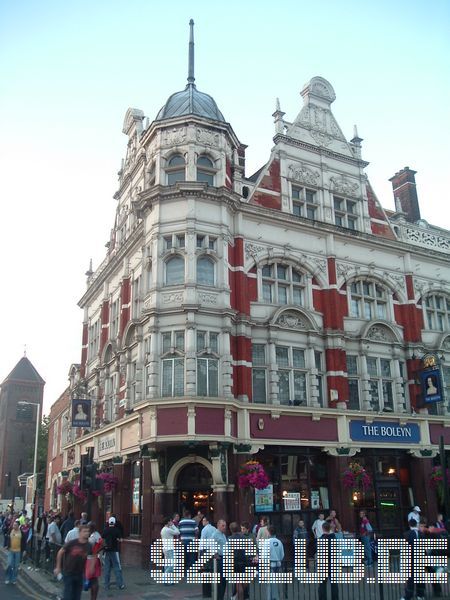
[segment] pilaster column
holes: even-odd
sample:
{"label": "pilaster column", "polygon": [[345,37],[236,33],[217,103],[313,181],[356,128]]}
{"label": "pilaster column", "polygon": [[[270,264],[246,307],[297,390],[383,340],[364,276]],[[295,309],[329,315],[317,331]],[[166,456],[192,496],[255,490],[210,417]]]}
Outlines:
{"label": "pilaster column", "polygon": [[225,519],[228,525],[229,519],[229,498],[230,494],[227,490],[227,485],[213,485],[212,488],[214,495],[214,518],[216,522],[219,519]]}
{"label": "pilaster column", "polygon": [[275,341],[270,341],[268,345],[269,363],[269,371],[268,394],[269,404],[279,404],[278,395],[279,388],[278,387],[279,378],[278,375],[278,366],[276,360],[276,345]]}
{"label": "pilaster column", "polygon": [[186,362],[186,372],[185,393],[189,396],[195,396],[196,394],[196,329],[194,325],[190,325],[186,330],[185,350]]}

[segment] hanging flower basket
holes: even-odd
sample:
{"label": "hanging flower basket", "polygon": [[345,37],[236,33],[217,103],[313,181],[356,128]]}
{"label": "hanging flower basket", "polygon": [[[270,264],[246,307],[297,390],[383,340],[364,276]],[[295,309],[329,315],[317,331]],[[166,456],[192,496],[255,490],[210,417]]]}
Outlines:
{"label": "hanging flower basket", "polygon": [[238,483],[240,488],[244,488],[251,487],[255,489],[265,489],[269,484],[269,479],[263,467],[259,462],[251,460],[241,465],[239,475]]}
{"label": "hanging flower basket", "polygon": [[87,500],[87,493],[83,490],[81,490],[81,489],[78,482],[74,484],[73,489],[73,493],[74,497],[78,498],[84,504]]}
{"label": "hanging flower basket", "polygon": [[372,486],[372,481],[371,477],[365,469],[361,464],[355,461],[350,463],[347,468],[342,475],[342,480],[343,486],[348,489],[357,490],[361,489],[365,491]]}
{"label": "hanging flower basket", "polygon": [[118,478],[110,473],[103,472],[105,473],[99,473],[96,477],[97,479],[102,481],[103,483],[103,488],[104,492],[110,492],[114,491],[114,490],[118,484]]}
{"label": "hanging flower basket", "polygon": [[72,494],[73,492],[73,486],[71,482],[65,479],[62,483],[57,486],[56,491],[58,495],[65,496],[68,494]]}
{"label": "hanging flower basket", "polygon": [[[431,487],[436,490],[440,503],[442,503],[444,498],[444,491],[443,472],[441,466],[435,466],[432,470],[430,475],[429,482]],[[450,470],[446,469],[447,486],[450,482]]]}

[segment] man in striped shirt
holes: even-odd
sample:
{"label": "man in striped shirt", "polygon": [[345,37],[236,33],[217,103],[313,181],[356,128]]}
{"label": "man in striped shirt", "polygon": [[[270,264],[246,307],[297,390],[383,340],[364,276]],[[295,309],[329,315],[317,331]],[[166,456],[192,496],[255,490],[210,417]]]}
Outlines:
{"label": "man in striped shirt", "polygon": [[196,521],[192,518],[192,514],[189,510],[185,509],[183,512],[183,518],[179,521],[178,526],[180,533],[180,538],[184,548],[185,556],[185,567],[187,571],[193,563],[196,557],[196,554],[187,551],[188,546],[190,542],[194,540],[198,533],[198,527]]}

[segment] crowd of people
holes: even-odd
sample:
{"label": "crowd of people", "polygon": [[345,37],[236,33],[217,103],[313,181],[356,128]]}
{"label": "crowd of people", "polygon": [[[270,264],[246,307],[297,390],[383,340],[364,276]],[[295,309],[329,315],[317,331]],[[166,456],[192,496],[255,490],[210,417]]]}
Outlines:
{"label": "crowd of people", "polygon": [[[219,519],[215,526],[210,522],[209,516],[199,511],[194,518],[189,510],[185,510],[182,517],[177,513],[164,519],[163,527],[160,534],[162,540],[170,540],[179,539],[184,549],[184,557],[185,573],[202,552],[202,541],[213,540],[217,543],[217,553],[202,567],[204,571],[215,571],[219,573],[220,580],[217,586],[217,599],[223,600],[227,583],[222,571],[225,545],[229,539],[250,539],[257,545],[259,540],[268,540],[270,572],[276,573],[281,570],[285,554],[285,547],[268,517],[264,516],[252,527],[247,521],[240,524],[233,522],[227,527],[225,520]],[[298,539],[305,540],[309,559],[314,559],[320,539],[328,540],[355,537],[360,540],[363,546],[365,566],[369,568],[373,566],[377,555],[377,536],[365,510],[359,512],[358,528],[355,534],[344,532],[335,510],[330,510],[327,515],[323,512],[319,513],[309,530],[306,526],[304,520],[300,519],[292,534],[292,546]],[[436,520],[428,524],[419,507],[415,505],[407,516],[407,529],[403,536],[413,548],[415,539],[444,536],[449,537],[450,521],[446,524],[442,514],[438,514]],[[328,584],[331,586],[331,600],[339,600],[338,584],[331,582],[331,565],[330,544],[326,545],[329,556],[329,569],[328,577],[318,585],[318,600],[326,600]],[[235,550],[234,559],[234,572],[244,572],[247,567],[258,564],[258,555],[250,556],[243,550]],[[411,576],[408,580],[401,600],[411,600],[416,592],[417,600],[424,598],[424,585],[414,584],[414,571]],[[250,597],[248,584],[233,584],[231,592],[233,600],[245,600]],[[174,567],[170,559],[174,558],[173,545],[167,544],[164,551],[166,562],[165,573],[172,573]],[[279,586],[275,584],[267,584],[266,600],[279,600]],[[199,554],[188,551],[189,543],[199,538]],[[211,598],[211,585],[203,583],[202,588],[203,598]],[[442,597],[441,585],[437,583],[432,585],[434,597]],[[174,585],[170,581],[164,585]]]}
{"label": "crowd of people", "polygon": [[111,572],[114,572],[116,585],[120,589],[125,589],[120,558],[120,548],[119,544],[123,537],[123,526],[115,515],[111,515],[102,530],[97,530],[96,524],[88,519],[87,512],[82,512],[77,520],[72,510],[63,520],[60,514],[51,512],[45,513],[36,519],[33,527],[25,509],[19,513],[12,510],[0,514],[0,530],[3,534],[3,545],[8,552],[5,584],[16,584],[20,563],[26,564],[33,554],[34,563],[39,565],[41,560],[54,565],[54,576],[63,581],[64,589],[63,600],[80,600],[82,591],[90,590],[90,600],[97,600],[99,588],[99,580],[103,570],[103,581],[105,589],[109,589],[111,580]]}

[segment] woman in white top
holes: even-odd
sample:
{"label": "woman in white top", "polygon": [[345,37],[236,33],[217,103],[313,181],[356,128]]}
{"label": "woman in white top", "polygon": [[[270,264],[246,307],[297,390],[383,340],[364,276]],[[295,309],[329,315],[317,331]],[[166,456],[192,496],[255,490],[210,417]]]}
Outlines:
{"label": "woman in white top", "polygon": [[261,517],[260,522],[260,526],[258,530],[256,538],[257,540],[264,539],[269,539],[271,536],[268,530],[269,521],[267,517]]}

